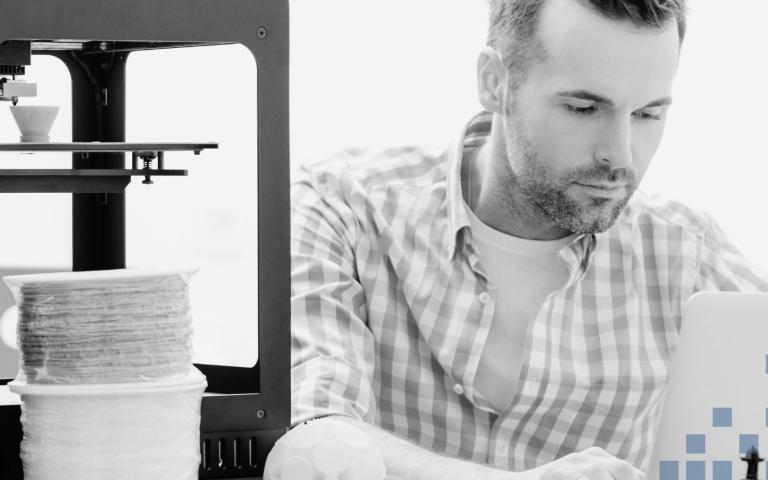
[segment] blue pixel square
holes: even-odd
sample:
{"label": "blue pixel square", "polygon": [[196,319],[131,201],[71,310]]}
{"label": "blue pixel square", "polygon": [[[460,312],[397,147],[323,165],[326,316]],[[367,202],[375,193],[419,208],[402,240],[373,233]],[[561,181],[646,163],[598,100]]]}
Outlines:
{"label": "blue pixel square", "polygon": [[679,462],[675,461],[659,461],[659,480],[679,480]]}
{"label": "blue pixel square", "polygon": [[705,454],[705,434],[686,434],[686,454]]}
{"label": "blue pixel square", "polygon": [[766,426],[768,426],[768,408],[766,408],[765,413],[765,418]]}
{"label": "blue pixel square", "polygon": [[759,435],[755,434],[739,434],[739,454],[746,454],[753,445],[759,451]]}
{"label": "blue pixel square", "polygon": [[768,354],[766,354],[766,374],[768,374]]}
{"label": "blue pixel square", "polygon": [[686,461],[686,480],[705,480],[705,461]]}
{"label": "blue pixel square", "polygon": [[713,480],[732,480],[732,461],[713,461]]}
{"label": "blue pixel square", "polygon": [[719,408],[715,407],[717,408],[713,408],[713,427],[732,427],[732,408]]}

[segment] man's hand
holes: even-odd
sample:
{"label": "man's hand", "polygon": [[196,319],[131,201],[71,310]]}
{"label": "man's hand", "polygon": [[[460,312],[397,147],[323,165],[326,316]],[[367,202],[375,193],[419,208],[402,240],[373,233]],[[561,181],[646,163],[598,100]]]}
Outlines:
{"label": "man's hand", "polygon": [[550,463],[518,474],[518,480],[645,480],[646,474],[624,460],[618,459],[599,447],[592,447],[583,451],[570,454]]}

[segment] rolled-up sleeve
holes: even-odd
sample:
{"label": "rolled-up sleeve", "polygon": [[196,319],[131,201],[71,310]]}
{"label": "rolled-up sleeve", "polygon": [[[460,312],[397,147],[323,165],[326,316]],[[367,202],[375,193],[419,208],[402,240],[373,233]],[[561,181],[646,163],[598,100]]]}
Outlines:
{"label": "rolled-up sleeve", "polygon": [[768,275],[763,271],[748,261],[738,248],[730,241],[720,227],[712,219],[708,217],[709,227],[703,237],[700,248],[698,273],[694,291],[736,291],[753,292],[768,291]]}
{"label": "rolled-up sleeve", "polygon": [[292,424],[327,415],[342,414],[371,422],[376,408],[372,384],[375,362],[373,337],[367,325],[366,302],[365,293],[357,277],[355,265],[354,244],[357,231],[356,219],[338,191],[334,176],[318,176],[307,169],[301,169],[291,188],[292,213],[291,220],[292,341],[291,346]]}

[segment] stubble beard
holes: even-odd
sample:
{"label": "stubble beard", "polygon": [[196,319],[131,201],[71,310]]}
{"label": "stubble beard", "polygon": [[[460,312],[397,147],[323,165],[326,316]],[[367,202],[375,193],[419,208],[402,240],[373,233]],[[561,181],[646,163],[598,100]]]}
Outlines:
{"label": "stubble beard", "polygon": [[[616,170],[605,164],[571,170],[555,175],[536,151],[529,138],[525,136],[523,128],[515,118],[509,118],[506,123],[509,127],[506,142],[507,159],[501,162],[507,178],[500,183],[504,188],[503,201],[508,203],[508,207],[518,211],[522,208],[530,218],[542,218],[569,232],[580,234],[604,232],[614,224],[629,201],[636,188],[636,176],[633,170],[622,168]],[[585,201],[578,201],[567,194],[566,190],[574,182],[618,182],[626,185],[626,193],[623,198],[616,200],[599,197],[590,197]],[[521,172],[515,173],[512,168],[509,159],[520,158]]]}

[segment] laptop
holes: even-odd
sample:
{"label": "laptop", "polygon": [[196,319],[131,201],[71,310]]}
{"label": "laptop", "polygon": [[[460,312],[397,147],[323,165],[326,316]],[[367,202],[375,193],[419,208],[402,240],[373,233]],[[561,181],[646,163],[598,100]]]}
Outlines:
{"label": "laptop", "polygon": [[[748,462],[743,460],[753,447],[760,452],[760,457],[768,456],[768,293],[702,292],[694,295],[684,307],[682,328],[676,353],[672,363],[668,389],[648,474],[648,480],[738,480],[747,478]],[[765,463],[758,463],[757,478],[766,479]]]}

